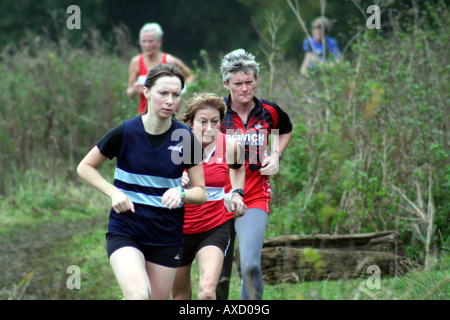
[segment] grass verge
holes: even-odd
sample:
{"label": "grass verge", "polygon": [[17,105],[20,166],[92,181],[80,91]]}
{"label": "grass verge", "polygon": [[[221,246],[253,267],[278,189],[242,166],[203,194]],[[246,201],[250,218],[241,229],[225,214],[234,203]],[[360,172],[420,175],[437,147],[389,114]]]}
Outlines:
{"label": "grass verge", "polygon": [[[24,183],[15,188],[14,197],[6,197],[0,200],[0,218],[3,222],[0,237],[0,299],[122,299],[121,293],[107,259],[105,247],[105,235],[109,209],[109,201],[85,185],[61,182],[53,186],[44,185],[34,174],[30,173],[24,176]],[[447,257],[443,256],[436,260],[434,266],[428,271],[411,268],[409,272],[399,277],[381,277],[378,288],[368,285],[368,278],[333,281],[329,280],[265,285],[264,300],[346,300],[350,299],[365,300],[388,300],[447,299],[450,291],[450,270]],[[240,278],[234,266],[230,287],[230,300],[240,300]],[[78,266],[80,271],[80,289],[69,289],[72,275],[68,270],[69,266]],[[198,269],[194,261],[192,273],[193,290],[192,299],[196,299],[198,284]]]}

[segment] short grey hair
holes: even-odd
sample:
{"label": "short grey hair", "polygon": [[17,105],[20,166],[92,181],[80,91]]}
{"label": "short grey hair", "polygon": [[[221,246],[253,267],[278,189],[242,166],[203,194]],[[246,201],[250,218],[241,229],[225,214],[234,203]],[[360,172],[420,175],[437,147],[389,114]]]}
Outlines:
{"label": "short grey hair", "polygon": [[158,23],[147,23],[140,29],[139,36],[139,40],[141,40],[142,34],[145,32],[154,32],[158,40],[162,39],[163,35],[163,31],[161,27]]}
{"label": "short grey hair", "polygon": [[259,72],[259,64],[255,60],[255,56],[247,52],[243,49],[237,49],[225,55],[221,63],[221,70],[224,82],[227,82],[229,79],[231,74],[238,72],[242,72],[246,73],[250,71],[253,71],[254,76],[257,77]]}

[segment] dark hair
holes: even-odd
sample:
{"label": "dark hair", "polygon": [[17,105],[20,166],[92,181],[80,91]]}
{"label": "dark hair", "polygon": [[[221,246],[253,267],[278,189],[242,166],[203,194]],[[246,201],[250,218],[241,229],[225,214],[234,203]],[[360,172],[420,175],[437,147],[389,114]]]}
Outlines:
{"label": "dark hair", "polygon": [[168,63],[166,64],[160,64],[152,68],[148,72],[147,77],[144,85],[149,89],[155,84],[156,80],[160,78],[165,76],[169,76],[173,77],[174,76],[179,78],[181,82],[181,89],[183,89],[185,85],[185,78],[182,71],[176,64],[172,63]]}
{"label": "dark hair", "polygon": [[191,125],[194,120],[196,114],[199,110],[209,108],[215,109],[219,111],[220,121],[224,119],[227,107],[223,99],[217,95],[213,93],[201,93],[199,94],[195,93],[193,97],[189,99],[186,106],[185,115],[182,119],[181,116],[179,119]]}

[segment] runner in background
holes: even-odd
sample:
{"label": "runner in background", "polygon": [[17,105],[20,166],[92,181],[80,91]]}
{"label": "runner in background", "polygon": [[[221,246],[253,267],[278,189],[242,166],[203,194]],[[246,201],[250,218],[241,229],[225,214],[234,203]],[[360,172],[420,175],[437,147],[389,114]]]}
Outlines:
{"label": "runner in background", "polygon": [[139,40],[142,52],[142,53],[132,58],[129,68],[129,75],[127,93],[130,98],[132,98],[139,94],[140,98],[138,113],[143,114],[146,109],[146,100],[143,94],[143,88],[148,70],[157,65],[160,64],[174,63],[180,67],[184,75],[187,84],[191,83],[195,80],[195,76],[187,66],[179,59],[165,52],[161,52],[161,48],[163,39],[163,32],[161,26],[156,23],[146,23],[141,29],[139,35]]}
{"label": "runner in background", "polygon": [[305,54],[301,68],[301,73],[305,75],[308,69],[326,62],[339,61],[340,53],[338,45],[335,39],[329,36],[332,24],[328,18],[324,17],[317,17],[312,23],[312,37],[304,40],[303,46],[303,50]]}

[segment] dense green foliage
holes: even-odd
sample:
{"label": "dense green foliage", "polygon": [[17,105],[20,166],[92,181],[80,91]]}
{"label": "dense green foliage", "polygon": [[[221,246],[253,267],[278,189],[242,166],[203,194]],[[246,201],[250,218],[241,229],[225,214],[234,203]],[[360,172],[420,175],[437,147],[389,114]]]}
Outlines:
{"label": "dense green foliage", "polygon": [[[425,252],[448,248],[449,237],[450,191],[449,139],[448,126],[449,113],[448,48],[449,36],[445,27],[449,21],[449,15],[445,8],[428,6],[426,10],[417,13],[415,21],[405,21],[401,15],[391,20],[390,33],[385,35],[369,29],[357,39],[352,47],[353,59],[311,70],[306,77],[298,75],[298,64],[282,59],[282,51],[277,43],[261,57],[263,70],[259,83],[258,95],[275,101],[289,113],[295,125],[293,137],[283,160],[279,175],[272,179],[273,190],[272,215],[268,235],[326,233],[346,233],[397,230],[401,235],[410,257],[425,259]],[[205,67],[200,76],[197,89],[224,93],[221,83],[214,72],[218,67],[210,64],[207,54],[203,53]],[[279,31],[281,24],[271,29]]]}
{"label": "dense green foliage", "polygon": [[[71,40],[77,42],[83,41],[84,36],[88,33],[98,32],[101,36],[102,41],[107,41],[113,38],[114,29],[126,27],[130,42],[138,48],[138,34],[141,27],[147,22],[158,22],[164,30],[164,50],[188,62],[195,59],[201,49],[206,48],[218,53],[232,47],[241,46],[255,38],[255,32],[251,25],[250,12],[237,1],[233,0],[222,1],[210,0],[131,0],[127,1],[119,0],[46,0],[42,1],[26,0],[12,2],[4,1],[0,2],[0,47],[20,44],[29,37],[41,37],[43,30],[47,30],[52,39],[57,39],[60,34],[66,30],[66,21],[71,15],[65,11],[71,5],[78,5],[81,15],[80,30],[75,29],[70,32]],[[239,33],[239,37],[234,36]]]}
{"label": "dense green foliage", "polygon": [[274,219],[278,223],[270,229],[275,233],[340,233],[373,231],[390,229],[399,231],[412,254],[419,253],[426,238],[429,217],[434,214],[434,224],[430,227],[435,236],[431,247],[448,247],[448,223],[450,208],[449,121],[449,80],[448,49],[449,35],[445,30],[449,20],[448,12],[430,9],[414,22],[405,25],[393,20],[393,33],[388,37],[381,37],[373,32],[366,32],[354,47],[355,59],[312,71],[307,79],[296,80],[295,75],[285,72],[286,82],[285,91],[279,95],[295,98],[298,115],[293,139],[276,185],[277,191],[276,207],[282,219]]}

